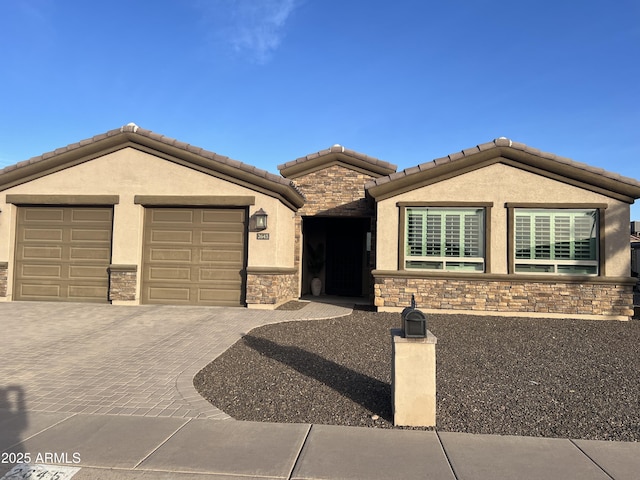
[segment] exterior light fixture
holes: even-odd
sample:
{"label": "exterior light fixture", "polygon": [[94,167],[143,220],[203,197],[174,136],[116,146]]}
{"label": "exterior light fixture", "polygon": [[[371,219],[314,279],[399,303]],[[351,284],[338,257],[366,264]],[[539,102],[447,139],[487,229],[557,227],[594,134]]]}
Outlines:
{"label": "exterior light fixture", "polygon": [[259,210],[255,212],[253,216],[255,223],[255,230],[257,231],[261,231],[266,229],[267,227],[267,218],[268,216],[266,212],[261,208]]}

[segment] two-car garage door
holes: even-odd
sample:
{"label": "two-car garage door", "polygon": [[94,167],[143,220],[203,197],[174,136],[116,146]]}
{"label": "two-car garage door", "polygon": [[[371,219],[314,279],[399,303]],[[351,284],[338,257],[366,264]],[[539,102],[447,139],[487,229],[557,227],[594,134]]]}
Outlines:
{"label": "two-car garage door", "polygon": [[[242,208],[145,208],[145,216],[141,288],[141,303],[156,304],[228,305],[238,306],[244,303],[246,252],[246,210]],[[14,300],[39,300],[89,302],[107,302],[109,297],[109,266],[111,262],[113,207],[67,206],[23,206],[18,208],[14,293]]]}

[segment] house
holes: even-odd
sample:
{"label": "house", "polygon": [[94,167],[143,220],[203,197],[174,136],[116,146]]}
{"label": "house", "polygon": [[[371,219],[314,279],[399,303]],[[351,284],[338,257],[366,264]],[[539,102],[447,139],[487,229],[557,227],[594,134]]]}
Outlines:
{"label": "house", "polygon": [[[628,318],[632,313],[632,288],[626,231],[629,220],[629,205],[640,196],[640,182],[545,153],[504,138],[397,173],[397,166],[337,145],[278,166],[279,176],[130,124],[0,170],[0,300],[35,300],[105,302],[117,304],[171,304],[243,306],[268,309],[309,292],[312,277],[320,276],[323,294],[368,297],[380,311],[399,311],[409,304],[412,294],[423,310],[597,318]],[[312,252],[324,251],[319,274],[309,269]]]}
{"label": "house", "polygon": [[632,221],[631,224],[631,233],[630,237],[631,251],[631,272],[634,277],[640,277],[640,221]]}

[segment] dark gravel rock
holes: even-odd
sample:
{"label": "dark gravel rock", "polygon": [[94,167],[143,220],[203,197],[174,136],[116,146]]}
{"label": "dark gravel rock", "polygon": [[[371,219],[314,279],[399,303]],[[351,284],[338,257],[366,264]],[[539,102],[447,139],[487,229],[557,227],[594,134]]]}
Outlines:
{"label": "dark gravel rock", "polygon": [[[429,315],[428,327],[437,337],[437,427],[440,431],[632,441],[640,441],[640,322],[630,322],[513,318],[459,315]],[[274,324],[255,329],[196,375],[193,385],[206,399],[236,419],[275,422],[295,422],[392,428],[390,375],[391,363],[390,329],[399,327],[399,315],[355,310],[352,315],[338,319]]]}

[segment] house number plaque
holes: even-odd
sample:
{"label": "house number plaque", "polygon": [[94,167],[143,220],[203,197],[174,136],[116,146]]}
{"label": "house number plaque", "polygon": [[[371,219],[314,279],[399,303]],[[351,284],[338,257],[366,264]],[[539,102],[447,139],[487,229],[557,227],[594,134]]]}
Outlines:
{"label": "house number plaque", "polygon": [[269,240],[269,233],[257,233],[257,240]]}

